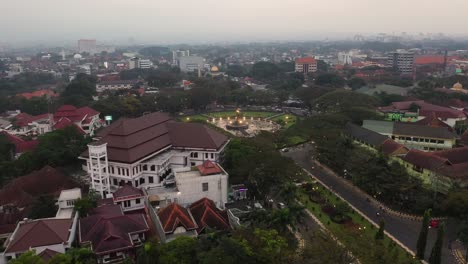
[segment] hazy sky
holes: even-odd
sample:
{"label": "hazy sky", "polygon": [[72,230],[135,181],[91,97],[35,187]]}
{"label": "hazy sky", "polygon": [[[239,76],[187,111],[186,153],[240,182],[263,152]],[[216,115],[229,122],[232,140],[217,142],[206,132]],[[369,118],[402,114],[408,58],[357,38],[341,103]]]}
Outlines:
{"label": "hazy sky", "polygon": [[327,36],[333,37],[355,34],[404,32],[413,33],[442,32],[447,34],[468,35],[468,0],[166,0],[4,0],[0,0],[0,42],[16,43],[33,41],[65,43],[81,38],[95,38],[99,42],[126,41],[132,36],[137,43],[149,42],[165,43],[223,41],[249,41],[322,39]]}

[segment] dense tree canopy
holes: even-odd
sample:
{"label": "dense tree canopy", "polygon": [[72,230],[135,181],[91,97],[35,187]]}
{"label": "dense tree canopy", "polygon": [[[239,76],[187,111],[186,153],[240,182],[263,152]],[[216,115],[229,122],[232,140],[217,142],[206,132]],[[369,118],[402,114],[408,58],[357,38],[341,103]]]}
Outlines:
{"label": "dense tree canopy", "polygon": [[343,87],[345,85],[345,81],[343,78],[336,74],[332,73],[324,73],[318,75],[315,80],[315,84],[323,86],[327,86],[339,88]]}

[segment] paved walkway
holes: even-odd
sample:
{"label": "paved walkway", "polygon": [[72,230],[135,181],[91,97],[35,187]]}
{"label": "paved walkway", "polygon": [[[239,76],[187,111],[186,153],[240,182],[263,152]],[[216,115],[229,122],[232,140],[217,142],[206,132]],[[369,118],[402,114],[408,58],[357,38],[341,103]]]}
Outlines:
{"label": "paved walkway", "polygon": [[[377,212],[380,212],[378,203],[367,202],[368,195],[357,188],[353,188],[347,181],[342,178],[328,172],[318,166],[314,166],[311,160],[311,152],[314,150],[310,144],[304,145],[306,146],[293,148],[288,152],[283,154],[293,159],[298,164],[319,180],[326,186],[351,204],[355,208],[361,212],[369,219],[373,222],[378,223],[382,217],[386,224],[386,231],[397,240],[401,242],[406,247],[412,251],[416,251],[416,243],[420,228],[419,222],[389,214],[382,214],[378,217]],[[451,225],[447,223],[447,235],[444,241],[444,246],[442,255],[443,263],[457,263],[448,246],[448,241],[453,241],[455,238],[454,232],[450,230]],[[428,241],[426,251],[426,257],[428,258],[433,245],[436,239],[436,230],[429,230]]]}

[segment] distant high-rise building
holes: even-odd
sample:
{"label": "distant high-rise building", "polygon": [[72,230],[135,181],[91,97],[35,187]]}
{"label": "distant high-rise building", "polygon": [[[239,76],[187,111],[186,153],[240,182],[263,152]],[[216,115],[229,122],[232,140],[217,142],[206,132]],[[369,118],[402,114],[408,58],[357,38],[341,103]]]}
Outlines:
{"label": "distant high-rise building", "polygon": [[148,59],[139,59],[138,62],[138,68],[143,69],[150,69],[152,65],[152,62]]}
{"label": "distant high-rise building", "polygon": [[401,51],[396,51],[398,52],[393,52],[388,55],[388,59],[387,66],[392,67],[400,73],[400,74],[405,75],[412,75],[414,72],[414,67],[415,55],[413,52]]}
{"label": "distant high-rise building", "polygon": [[192,72],[199,71],[204,68],[205,60],[203,57],[195,56],[185,56],[179,58],[178,63],[179,67],[182,72]]}
{"label": "distant high-rise building", "polygon": [[298,72],[305,73],[312,72],[316,72],[317,70],[317,61],[315,58],[311,57],[305,57],[301,58],[297,58],[295,61],[295,71]]}
{"label": "distant high-rise building", "polygon": [[347,65],[351,65],[352,63],[352,61],[351,54],[344,52],[339,52],[338,55],[338,62],[341,64]]}
{"label": "distant high-rise building", "polygon": [[153,64],[152,63],[149,59],[143,59],[136,57],[132,58],[128,61],[128,68],[131,69],[137,68],[144,69],[149,69],[151,68]]}
{"label": "distant high-rise building", "polygon": [[91,54],[97,53],[96,52],[96,40],[88,39],[82,39],[78,40],[78,50],[80,53],[85,52]]}
{"label": "distant high-rise building", "polygon": [[188,50],[176,50],[178,51],[173,51],[173,59],[172,64],[175,65],[179,65],[179,58],[183,57],[187,57],[190,56],[190,51]]}

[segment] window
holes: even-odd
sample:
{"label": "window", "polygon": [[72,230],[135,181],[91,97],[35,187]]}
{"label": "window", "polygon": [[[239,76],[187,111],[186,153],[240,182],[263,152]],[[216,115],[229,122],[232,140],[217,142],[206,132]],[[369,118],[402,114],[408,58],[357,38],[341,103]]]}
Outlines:
{"label": "window", "polygon": [[129,200],[125,201],[123,201],[123,206],[126,207],[130,207],[131,204]]}
{"label": "window", "polygon": [[444,144],[444,141],[443,140],[439,140],[438,139],[437,144]]}
{"label": "window", "polygon": [[431,138],[430,143],[436,143],[438,142],[434,139],[432,139]]}
{"label": "window", "polygon": [[74,206],[74,200],[67,200],[66,203],[67,206]]}
{"label": "window", "polygon": [[208,159],[208,153],[205,153],[205,159]]}
{"label": "window", "polygon": [[191,155],[192,158],[198,158],[198,152],[192,152]]}
{"label": "window", "polygon": [[146,171],[148,170],[148,165],[143,165],[143,170]]}
{"label": "window", "polygon": [[138,188],[139,184],[138,180],[135,180],[134,182],[136,188],[137,186]]}
{"label": "window", "polygon": [[208,183],[202,183],[202,191],[204,192],[208,191]]}
{"label": "window", "polygon": [[154,165],[151,166],[151,171],[156,171],[156,166]]}
{"label": "window", "polygon": [[140,178],[140,185],[145,184],[145,178],[141,177],[143,178]]}
{"label": "window", "polygon": [[191,166],[195,166],[196,165],[195,162],[191,162]]}
{"label": "window", "polygon": [[113,185],[116,186],[118,185],[118,182],[116,178],[114,178],[113,181]]}
{"label": "window", "polygon": [[211,153],[211,159],[214,159],[214,153]]}
{"label": "window", "polygon": [[136,204],[140,204],[141,200],[142,199],[136,199],[135,202]]}
{"label": "window", "polygon": [[154,179],[153,176],[149,176],[148,179],[149,184],[150,183],[154,183]]}

